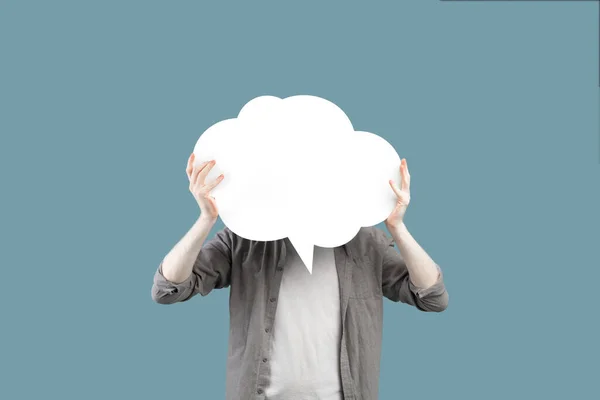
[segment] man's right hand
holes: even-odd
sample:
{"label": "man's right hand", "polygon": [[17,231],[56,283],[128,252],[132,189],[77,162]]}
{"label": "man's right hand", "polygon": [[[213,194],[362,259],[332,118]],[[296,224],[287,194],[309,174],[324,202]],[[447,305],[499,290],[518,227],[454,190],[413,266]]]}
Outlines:
{"label": "man's right hand", "polygon": [[219,175],[216,179],[209,183],[205,183],[206,177],[215,164],[215,160],[204,162],[194,167],[195,156],[192,152],[188,160],[186,172],[189,180],[189,189],[199,205],[201,213],[201,218],[206,218],[212,221],[216,221],[218,214],[218,209],[215,200],[210,194],[211,190],[215,188],[224,178],[223,174]]}

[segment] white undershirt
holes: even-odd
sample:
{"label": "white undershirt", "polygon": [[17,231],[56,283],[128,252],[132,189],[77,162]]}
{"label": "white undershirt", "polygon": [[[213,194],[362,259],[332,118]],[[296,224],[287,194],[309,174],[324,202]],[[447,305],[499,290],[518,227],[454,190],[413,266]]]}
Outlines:
{"label": "white undershirt", "polygon": [[341,325],[338,276],[335,264],[333,249],[315,247],[312,276],[308,271],[292,246],[288,246],[287,260],[284,268],[274,324],[274,337],[271,356],[271,373],[270,386],[264,391],[268,400],[342,400],[339,364]]}

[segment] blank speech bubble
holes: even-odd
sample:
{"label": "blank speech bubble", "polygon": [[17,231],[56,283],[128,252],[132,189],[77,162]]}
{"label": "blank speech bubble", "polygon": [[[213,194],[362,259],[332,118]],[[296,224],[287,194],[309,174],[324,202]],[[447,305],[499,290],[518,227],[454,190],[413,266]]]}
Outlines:
{"label": "blank speech bubble", "polygon": [[375,225],[385,220],[393,210],[397,199],[388,181],[400,182],[400,158],[394,148],[384,139],[372,133],[355,130],[346,114],[332,102],[315,96],[301,95],[283,99],[271,96],[257,97],[246,104],[236,118],[221,121],[208,128],[200,137],[194,149],[196,165],[214,158],[216,164],[207,177],[208,183],[223,172],[225,178],[211,193],[216,201],[222,221],[232,232],[247,240],[270,241],[288,237],[308,270],[312,273],[314,246],[331,248],[343,245],[352,240],[361,228]]}

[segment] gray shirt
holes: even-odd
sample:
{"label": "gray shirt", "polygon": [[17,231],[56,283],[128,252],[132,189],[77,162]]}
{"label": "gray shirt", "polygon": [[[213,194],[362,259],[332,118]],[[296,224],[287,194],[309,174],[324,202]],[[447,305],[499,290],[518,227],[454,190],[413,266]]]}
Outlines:
{"label": "gray shirt", "polygon": [[[185,282],[174,284],[165,279],[159,266],[154,278],[152,297],[157,303],[170,304],[188,300],[196,294],[207,295],[214,289],[230,287],[230,324],[226,387],[226,400],[264,400],[270,377],[270,352],[279,291],[288,248],[291,244],[288,239],[265,242],[245,240],[226,228],[204,243],[195,263],[191,276]],[[382,333],[383,298],[412,305],[423,311],[442,311],[447,307],[448,297],[441,272],[436,283],[425,290],[415,287],[410,280],[405,262],[394,246],[393,240],[377,227],[362,228],[349,243],[334,249],[334,256],[339,282],[342,333],[340,343],[340,371],[344,400],[373,400],[378,398],[379,375]]]}

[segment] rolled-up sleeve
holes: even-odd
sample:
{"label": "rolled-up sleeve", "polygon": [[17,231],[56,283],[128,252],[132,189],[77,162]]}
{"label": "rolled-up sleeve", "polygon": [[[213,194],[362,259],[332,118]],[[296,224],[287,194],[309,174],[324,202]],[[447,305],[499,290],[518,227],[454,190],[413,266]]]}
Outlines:
{"label": "rolled-up sleeve", "polygon": [[439,266],[436,264],[438,271],[438,277],[436,282],[432,286],[425,288],[420,288],[414,285],[410,279],[408,269],[404,260],[399,251],[395,248],[395,244],[393,239],[380,230],[378,237],[378,241],[381,246],[383,254],[382,277],[382,288],[384,296],[395,302],[401,302],[414,306],[421,311],[432,312],[440,312],[445,310],[448,305],[449,297],[445,286],[442,272]]}
{"label": "rolled-up sleeve", "polygon": [[171,304],[186,301],[198,294],[205,296],[213,290],[223,288],[229,286],[230,282],[230,273],[232,261],[231,248],[231,242],[232,232],[226,228],[217,233],[214,237],[204,243],[195,261],[191,274],[185,281],[178,283],[171,282],[164,277],[162,270],[162,261],[155,273],[151,293],[152,299],[159,304]]}

